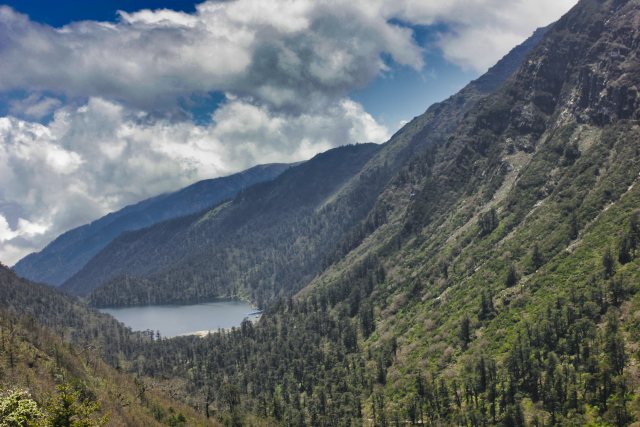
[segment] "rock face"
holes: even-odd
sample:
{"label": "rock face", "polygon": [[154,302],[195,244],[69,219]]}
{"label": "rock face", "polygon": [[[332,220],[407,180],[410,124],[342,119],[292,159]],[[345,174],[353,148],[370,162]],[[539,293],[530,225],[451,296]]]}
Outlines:
{"label": "rock face", "polygon": [[528,94],[540,110],[548,114],[558,105],[562,105],[564,115],[568,113],[580,122],[601,125],[609,124],[619,120],[636,120],[640,118],[640,104],[637,85],[640,72],[638,49],[640,42],[640,18],[638,14],[638,4],[634,1],[605,2],[611,5],[607,8],[600,7],[603,2],[594,0],[584,3],[564,17],[554,28],[554,36],[541,45],[538,59],[524,70],[521,77],[523,81],[533,81],[533,91]]}
{"label": "rock face", "polygon": [[122,233],[147,227],[159,222],[201,211],[223,200],[233,197],[240,191],[252,185],[273,179],[291,166],[284,164],[269,164],[256,166],[243,172],[226,177],[201,181],[173,193],[161,195],[126,207],[88,224],[69,231],[61,235],[40,252],[31,254],[19,261],[13,268],[18,275],[33,281],[58,286],[76,273],[96,254]]}

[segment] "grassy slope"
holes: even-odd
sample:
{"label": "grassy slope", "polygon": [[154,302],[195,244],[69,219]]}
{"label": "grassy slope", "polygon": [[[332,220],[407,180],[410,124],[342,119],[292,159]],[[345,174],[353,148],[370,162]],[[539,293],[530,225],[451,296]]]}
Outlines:
{"label": "grassy slope", "polygon": [[[604,170],[587,186],[580,178],[567,182],[545,202],[529,213],[525,222],[509,232],[503,224],[509,222],[509,214],[504,212],[501,226],[488,236],[479,239],[477,226],[471,226],[456,239],[448,242],[447,234],[433,235],[424,244],[399,252],[394,260],[396,267],[386,289],[379,290],[380,310],[378,331],[369,344],[373,346],[386,337],[398,335],[401,350],[390,375],[389,389],[392,395],[405,394],[407,381],[417,369],[458,371],[465,359],[456,334],[463,316],[468,315],[474,320],[475,338],[467,353],[486,352],[502,357],[524,322],[535,320],[537,315],[558,297],[567,297],[570,291],[583,292],[589,280],[601,269],[600,260],[607,246],[616,249],[628,222],[628,218],[640,205],[640,194],[636,185],[627,191],[638,175],[640,158],[629,157],[629,150],[636,151],[633,142],[639,134],[627,131],[617,147],[618,155],[608,161],[608,170]],[[577,212],[584,215],[585,226],[577,240],[573,242],[568,236],[568,216],[563,212],[564,194],[575,194],[574,198],[582,202]],[[489,322],[476,321],[482,292],[488,289],[494,292],[497,316]],[[537,241],[549,259],[543,267],[530,274],[530,254]],[[618,274],[623,275],[632,287],[630,296],[635,294],[639,264],[637,260],[619,269]],[[449,277],[445,279],[432,269],[434,253],[449,254]],[[514,263],[523,276],[516,286],[507,288],[503,282],[509,263]],[[601,156],[600,147],[594,147],[566,173],[594,165],[594,157]],[[407,292],[413,281],[423,280],[421,302],[407,305]],[[605,189],[613,191],[613,203],[601,196]],[[435,245],[439,250],[428,250]]]}

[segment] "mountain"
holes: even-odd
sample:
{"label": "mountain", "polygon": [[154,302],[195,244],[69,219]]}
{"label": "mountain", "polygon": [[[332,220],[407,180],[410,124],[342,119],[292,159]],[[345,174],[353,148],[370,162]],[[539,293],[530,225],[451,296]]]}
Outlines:
{"label": "mountain", "polygon": [[[339,257],[344,248],[359,238],[360,227],[371,227],[386,214],[381,210],[364,222],[375,200],[404,163],[427,145],[446,139],[473,105],[504,82],[543,36],[547,29],[539,29],[529,40],[517,47],[487,73],[447,101],[433,106],[423,115],[415,119],[380,148],[368,145],[342,148],[318,156],[307,163],[291,169],[270,183],[249,188],[230,203],[219,206],[207,213],[160,224],[115,240],[63,285],[64,289],[80,295],[91,293],[91,303],[102,306],[204,300],[216,297],[243,296],[261,304],[279,296],[292,294],[303,287],[334,257]],[[351,243],[344,240],[345,233],[351,237]]]}
{"label": "mountain", "polygon": [[[274,180],[248,188],[231,201],[223,203],[208,211],[158,224],[149,228],[126,234],[115,240],[88,263],[85,268],[61,286],[64,290],[82,295],[105,283],[117,291],[108,296],[91,298],[99,305],[142,304],[156,302],[209,300],[215,297],[235,296],[252,291],[257,301],[265,294],[277,295],[310,279],[321,266],[322,259],[314,255],[339,238],[343,229],[351,224],[351,210],[366,209],[366,204],[355,202],[337,209],[329,204],[330,199],[344,186],[381,147],[374,144],[359,144],[331,150],[286,171]],[[366,200],[366,194],[357,196]],[[106,298],[100,303],[96,298]]]}
{"label": "mountain", "polygon": [[[110,317],[91,310],[74,299],[50,287],[31,283],[18,277],[11,271],[0,264],[0,419],[1,425],[103,425],[105,419],[107,426],[204,425],[218,425],[212,420],[207,420],[203,413],[196,411],[168,393],[166,384],[140,376],[135,377],[124,372],[120,362],[123,355],[131,357],[134,348],[151,339],[146,335],[132,333]],[[33,424],[12,422],[12,416],[18,414],[39,416]],[[79,424],[65,424],[66,417],[70,417]]]}
{"label": "mountain", "polygon": [[[640,295],[640,186],[640,125],[640,2],[632,0],[581,0],[567,15],[550,27],[507,81],[466,105],[461,93],[451,99],[463,99],[458,109],[448,101],[415,119],[376,152],[356,177],[343,185],[338,194],[351,194],[361,181],[373,181],[365,172],[387,163],[371,188],[376,190],[363,215],[328,256],[311,281],[291,298],[274,299],[257,325],[247,322],[231,333],[163,341],[146,353],[142,368],[183,379],[200,392],[221,390],[214,403],[230,418],[249,423],[255,416],[268,425],[503,425],[630,425],[640,417],[638,366]],[[335,195],[326,206],[334,207]]]}
{"label": "mountain", "polygon": [[151,198],[109,214],[89,224],[71,230],[61,235],[39,252],[28,255],[17,263],[12,269],[19,275],[33,281],[59,286],[82,268],[89,260],[114,239],[124,232],[141,229],[159,222],[201,211],[234,196],[240,191],[254,184],[271,180],[287,169],[291,165],[283,164],[260,165],[239,173],[225,177],[200,181],[181,190]]}
{"label": "mountain", "polygon": [[[125,234],[103,249],[64,288],[88,294],[94,304],[119,304],[203,299],[215,295],[237,295],[264,301],[265,311],[260,321],[209,336],[153,340],[143,334],[117,333],[105,323],[66,321],[64,302],[36,296],[17,301],[17,311],[39,304],[38,319],[75,324],[77,340],[95,335],[104,343],[105,359],[122,370],[173,385],[183,400],[226,425],[347,426],[357,425],[626,426],[640,420],[640,285],[640,97],[640,3],[636,0],[582,0],[522,51],[513,73],[491,71],[507,79],[482,78],[405,126],[385,144],[347,146],[324,153],[209,210]],[[74,310],[93,311],[76,302]]]}

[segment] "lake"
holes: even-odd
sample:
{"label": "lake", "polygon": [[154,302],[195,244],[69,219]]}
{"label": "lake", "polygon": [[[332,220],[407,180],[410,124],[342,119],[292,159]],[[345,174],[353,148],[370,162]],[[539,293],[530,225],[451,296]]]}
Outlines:
{"label": "lake", "polygon": [[242,321],[255,309],[248,303],[237,301],[219,301],[215,302],[187,305],[164,305],[118,308],[110,308],[100,309],[101,312],[109,314],[135,331],[151,330],[160,332],[163,337],[172,337],[206,331],[216,331],[220,328],[228,328],[240,326]]}

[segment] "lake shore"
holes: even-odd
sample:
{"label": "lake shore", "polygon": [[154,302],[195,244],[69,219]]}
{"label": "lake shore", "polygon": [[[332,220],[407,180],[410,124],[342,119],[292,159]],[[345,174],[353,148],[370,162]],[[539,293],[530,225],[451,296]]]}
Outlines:
{"label": "lake shore", "polygon": [[[201,330],[190,332],[185,333],[178,336],[197,336],[203,338],[209,335],[209,334],[213,334],[221,332],[230,332],[234,329],[239,329],[239,325],[234,327],[226,328],[221,328],[209,330]],[[251,321],[255,325],[260,319],[262,315],[253,315],[246,318]]]}

